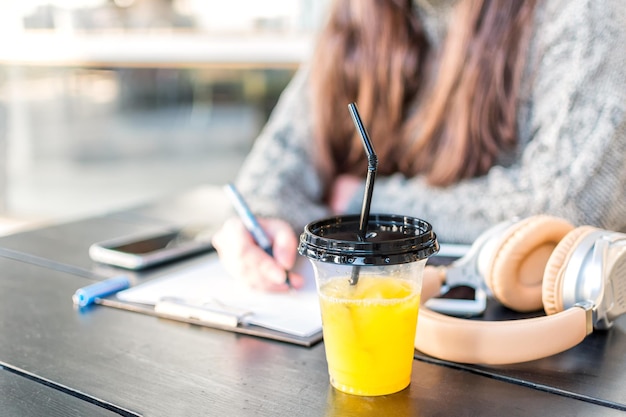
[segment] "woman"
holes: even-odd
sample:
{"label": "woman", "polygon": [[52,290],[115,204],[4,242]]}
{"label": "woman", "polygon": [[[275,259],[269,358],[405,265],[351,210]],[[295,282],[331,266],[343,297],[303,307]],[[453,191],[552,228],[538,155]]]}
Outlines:
{"label": "woman", "polygon": [[[307,222],[335,213],[360,212],[367,160],[346,106],[355,100],[380,160],[370,212],[407,214],[430,221],[442,242],[471,243],[484,229],[503,220],[545,213],[568,219],[575,224],[590,224],[612,230],[626,230],[626,17],[621,1],[566,0],[524,1],[496,0],[338,0],[334,4],[309,66],[302,67],[282,96],[241,171],[237,183],[273,240],[274,259],[258,248],[237,219],[227,221],[213,241],[229,272],[246,279],[255,287],[278,291],[287,289],[283,272],[295,263],[297,237]],[[292,273],[291,284],[299,288],[303,278]]]}

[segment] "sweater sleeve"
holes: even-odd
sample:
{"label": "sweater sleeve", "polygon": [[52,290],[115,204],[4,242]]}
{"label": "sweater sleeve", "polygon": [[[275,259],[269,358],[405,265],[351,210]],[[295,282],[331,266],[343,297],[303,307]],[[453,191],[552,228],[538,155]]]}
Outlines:
{"label": "sweater sleeve", "polygon": [[[626,9],[620,0],[595,1],[591,0],[553,0],[539,3],[527,59],[518,115],[519,146],[509,164],[495,166],[484,176],[466,180],[445,188],[430,187],[422,177],[406,178],[400,174],[376,179],[371,212],[389,212],[416,216],[430,221],[442,241],[469,243],[492,224],[517,216],[522,217],[544,213],[566,218],[576,224],[588,224],[618,231],[626,228]],[[358,211],[361,193],[357,194],[350,204],[349,211]]]}
{"label": "sweater sleeve", "polygon": [[308,69],[304,65],[295,75],[282,94],[267,123],[256,140],[240,171],[236,182],[241,192],[247,199],[252,209],[261,216],[277,217],[288,221],[297,233],[309,222],[328,215],[330,210],[322,203],[323,191],[322,184],[315,164],[312,125],[310,114],[308,87]]}

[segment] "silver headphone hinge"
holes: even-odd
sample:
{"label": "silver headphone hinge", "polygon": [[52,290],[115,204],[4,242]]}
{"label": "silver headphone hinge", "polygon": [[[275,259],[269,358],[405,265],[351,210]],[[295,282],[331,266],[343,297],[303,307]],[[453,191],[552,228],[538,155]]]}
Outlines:
{"label": "silver headphone hinge", "polygon": [[585,311],[586,335],[592,334],[594,326],[593,310],[594,304],[590,301],[580,301],[573,306],[581,308]]}

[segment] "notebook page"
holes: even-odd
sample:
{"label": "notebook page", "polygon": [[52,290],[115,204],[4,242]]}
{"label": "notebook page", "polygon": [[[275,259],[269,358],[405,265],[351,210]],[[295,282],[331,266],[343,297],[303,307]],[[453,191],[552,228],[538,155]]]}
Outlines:
{"label": "notebook page", "polygon": [[243,282],[231,277],[222,266],[218,257],[214,256],[207,261],[136,286],[118,293],[117,298],[123,301],[151,305],[155,305],[163,298],[171,297],[185,300],[192,304],[224,305],[248,310],[253,313],[245,317],[245,322],[305,338],[320,331],[322,327],[318,296],[316,290],[312,266],[307,259],[299,257],[295,270],[304,275],[306,279],[304,288],[283,293],[273,293],[252,289]]}

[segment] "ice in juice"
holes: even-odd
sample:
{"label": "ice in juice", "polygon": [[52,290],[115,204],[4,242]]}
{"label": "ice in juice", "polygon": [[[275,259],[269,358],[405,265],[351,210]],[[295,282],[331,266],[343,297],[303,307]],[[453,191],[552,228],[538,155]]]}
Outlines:
{"label": "ice in juice", "polygon": [[353,394],[374,396],[388,394],[402,390],[409,385],[412,367],[415,336],[420,296],[420,289],[415,282],[387,277],[360,275],[357,285],[350,285],[347,277],[334,278],[325,283],[319,290],[326,353],[332,385],[341,391]]}

